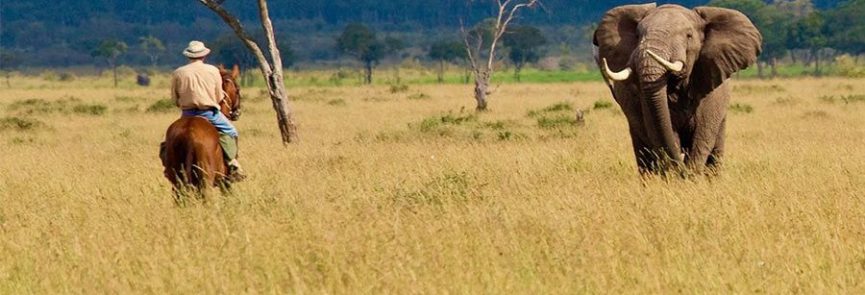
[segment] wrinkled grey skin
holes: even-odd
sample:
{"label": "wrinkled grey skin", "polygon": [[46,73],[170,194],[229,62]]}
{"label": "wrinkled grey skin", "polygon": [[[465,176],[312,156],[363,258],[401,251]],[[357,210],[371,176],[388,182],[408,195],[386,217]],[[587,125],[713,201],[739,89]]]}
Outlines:
{"label": "wrinkled grey skin", "polygon": [[[727,80],[732,74],[753,64],[761,50],[762,36],[747,17],[734,10],[710,7],[698,7],[692,10],[676,5],[666,5],[658,7],[654,4],[620,6],[607,12],[594,35],[597,62],[614,96],[627,118],[634,151],[640,172],[662,174],[674,167],[682,172],[687,168],[700,171],[707,167],[716,167],[724,151],[724,133],[727,107],[731,91]],[[629,67],[633,72],[624,80],[614,81],[604,68],[604,58],[612,72],[620,72]],[[669,62],[683,62],[681,71],[674,71],[649,56],[648,50]]]}

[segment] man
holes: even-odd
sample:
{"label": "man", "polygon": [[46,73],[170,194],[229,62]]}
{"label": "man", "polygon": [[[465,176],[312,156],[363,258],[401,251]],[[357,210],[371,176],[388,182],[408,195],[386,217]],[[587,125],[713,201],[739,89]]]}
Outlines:
{"label": "man", "polygon": [[182,54],[188,58],[189,62],[173,72],[171,82],[171,96],[178,107],[182,109],[182,116],[197,116],[207,119],[220,133],[220,143],[228,163],[229,173],[228,178],[234,181],[239,181],[246,177],[237,159],[238,151],[237,139],[238,135],[237,129],[230,122],[220,111],[220,102],[227,96],[222,88],[222,78],[218,69],[214,66],[204,63],[205,59],[210,52],[201,41],[191,41]]}

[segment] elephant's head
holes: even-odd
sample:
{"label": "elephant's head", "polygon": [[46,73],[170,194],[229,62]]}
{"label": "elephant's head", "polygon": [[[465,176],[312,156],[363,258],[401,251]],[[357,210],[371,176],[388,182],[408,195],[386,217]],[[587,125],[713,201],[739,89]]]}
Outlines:
{"label": "elephant's head", "polygon": [[762,36],[746,16],[735,10],[711,7],[698,7],[692,10],[676,5],[665,5],[658,7],[654,4],[620,6],[607,12],[594,34],[594,44],[598,47],[597,63],[613,88],[625,87],[631,90],[633,96],[641,100],[644,120],[649,138],[653,145],[672,159],[682,162],[680,147],[671,124],[668,102],[683,99],[699,100],[721,84],[734,73],[753,64],[761,50]]}

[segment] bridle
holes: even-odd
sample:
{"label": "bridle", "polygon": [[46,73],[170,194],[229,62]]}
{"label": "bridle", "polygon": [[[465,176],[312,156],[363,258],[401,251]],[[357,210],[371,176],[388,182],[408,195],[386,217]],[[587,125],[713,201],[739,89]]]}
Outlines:
{"label": "bridle", "polygon": [[228,104],[227,99],[223,99],[220,103],[222,107],[226,107],[230,110],[228,116],[230,120],[234,121],[238,120],[241,114],[241,106],[240,102],[241,98],[241,94],[240,89],[238,85],[235,80],[228,75],[222,75],[223,83],[223,90],[225,90],[226,83],[230,83],[235,90],[234,96],[231,100],[231,104]]}

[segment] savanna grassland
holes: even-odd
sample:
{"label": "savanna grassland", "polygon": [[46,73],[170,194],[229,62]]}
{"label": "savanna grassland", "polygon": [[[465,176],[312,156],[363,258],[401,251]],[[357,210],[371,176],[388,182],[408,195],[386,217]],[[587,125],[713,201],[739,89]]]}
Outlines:
{"label": "savanna grassland", "polygon": [[[108,80],[83,77],[70,82],[48,82],[35,78],[14,78],[0,96],[0,294],[47,293],[362,293],[806,293],[865,293],[865,81],[841,78],[737,81],[727,127],[727,157],[720,177],[641,181],[636,170],[624,117],[601,82],[501,85],[491,99],[491,113],[474,114],[470,85],[290,87],[302,140],[285,148],[280,144],[271,105],[259,88],[245,88],[245,114],[237,124],[241,134],[241,159],[252,178],[235,186],[234,194],[176,207],[157,156],[158,144],[177,112],[159,101],[168,97],[165,77],[157,77],[154,86],[140,89],[129,82],[113,89]],[[584,123],[575,122],[575,111],[583,109]]]}

